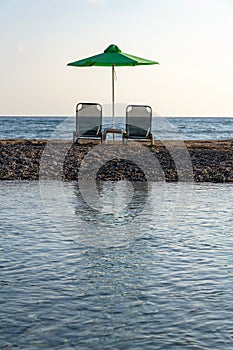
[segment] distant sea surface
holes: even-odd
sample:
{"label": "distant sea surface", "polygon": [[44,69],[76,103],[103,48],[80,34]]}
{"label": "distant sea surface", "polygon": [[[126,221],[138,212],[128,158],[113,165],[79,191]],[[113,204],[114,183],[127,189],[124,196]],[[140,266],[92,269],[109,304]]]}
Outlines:
{"label": "distant sea surface", "polygon": [[[156,116],[153,120],[153,125],[152,129],[155,139],[175,139],[194,140],[229,139],[233,138],[233,117],[165,117],[157,119]],[[47,139],[51,138],[58,139],[72,139],[73,132],[75,129],[75,117],[44,117],[33,116],[17,117],[11,116],[9,117],[0,117],[0,139]],[[125,118],[116,118],[116,127],[125,128]],[[111,127],[111,118],[105,117],[103,120],[103,128]]]}

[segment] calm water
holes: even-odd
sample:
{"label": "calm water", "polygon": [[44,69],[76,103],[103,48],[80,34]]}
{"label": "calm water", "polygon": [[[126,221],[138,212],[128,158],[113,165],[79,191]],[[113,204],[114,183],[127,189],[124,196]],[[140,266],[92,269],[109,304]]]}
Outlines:
{"label": "calm water", "polygon": [[[135,196],[131,195],[132,186],[126,182],[113,183],[109,182],[99,186],[104,210],[98,213],[93,209],[85,208],[76,183],[6,182],[0,182],[1,204],[0,249],[1,253],[0,270],[0,349],[7,349],[180,349],[233,349],[233,237],[232,233],[233,215],[233,186],[217,184],[175,184],[155,183],[149,188],[138,188]],[[127,242],[118,247],[115,240],[118,234],[124,234]],[[91,239],[85,240],[85,228],[87,237],[92,227]],[[107,234],[109,245],[101,239]],[[63,207],[68,210],[59,211]]]}
{"label": "calm water", "polygon": [[[153,120],[153,132],[155,138],[164,139],[218,139],[228,139],[233,138],[233,118],[220,118],[216,117],[212,118],[179,117],[167,118],[162,118],[162,119],[154,117]],[[40,139],[47,139],[51,137],[58,139],[72,139],[73,132],[75,129],[75,121],[74,117],[64,118],[66,117],[0,117],[0,139],[5,139],[20,138],[31,139],[35,138]],[[124,128],[124,118],[116,118],[116,127]],[[111,118],[104,118],[104,127],[111,127]]]}

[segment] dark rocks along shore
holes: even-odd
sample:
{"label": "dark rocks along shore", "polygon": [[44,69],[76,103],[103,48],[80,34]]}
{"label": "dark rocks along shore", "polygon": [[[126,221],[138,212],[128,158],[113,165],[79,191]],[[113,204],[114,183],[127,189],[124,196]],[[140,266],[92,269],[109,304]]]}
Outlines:
{"label": "dark rocks along shore", "polygon": [[[210,141],[166,141],[162,143],[156,140],[154,146],[145,143],[135,143],[122,146],[120,143],[101,145],[96,142],[84,142],[72,145],[71,141],[23,140],[0,140],[0,180],[28,180],[49,179],[57,179],[65,181],[77,180],[80,175],[85,178],[94,177],[103,180],[116,180],[127,179],[133,181],[145,181],[149,179],[153,181],[166,181],[170,182],[181,181],[212,182],[220,183],[227,182],[233,182],[233,153],[232,140]],[[90,164],[94,170],[90,170]],[[127,156],[129,150],[130,157]]]}

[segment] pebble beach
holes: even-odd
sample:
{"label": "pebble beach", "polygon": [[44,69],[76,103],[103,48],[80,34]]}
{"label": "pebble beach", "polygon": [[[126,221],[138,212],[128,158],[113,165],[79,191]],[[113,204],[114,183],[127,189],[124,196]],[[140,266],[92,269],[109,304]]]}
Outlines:
{"label": "pebble beach", "polygon": [[[193,181],[198,182],[211,182],[218,183],[233,182],[233,174],[232,170],[233,158],[233,153],[232,140],[211,140],[207,141],[199,140],[182,141],[191,160],[193,175]],[[0,140],[0,180],[38,180],[40,176],[40,168],[41,160],[48,140],[31,140],[15,139],[13,140]],[[59,165],[56,161],[57,155],[66,147],[68,147],[68,151],[65,156],[62,166],[62,181],[74,181],[78,179],[79,168],[85,155],[96,146],[96,142],[85,142],[78,144],[68,145],[68,141],[53,140],[53,152],[49,163],[53,165],[48,168],[47,178],[56,178],[59,173]],[[126,178],[135,181],[146,180],[140,168],[134,167],[122,158],[120,154],[114,154],[110,162],[106,163],[97,174],[97,178],[101,180],[120,180]],[[168,182],[174,182],[179,181],[175,163],[171,154],[164,144],[159,141],[155,141],[154,145],[143,144],[153,155],[158,161],[164,174],[164,180]],[[180,142],[176,141],[170,141],[169,146],[175,151],[179,152]],[[98,156],[92,160],[98,163]]]}

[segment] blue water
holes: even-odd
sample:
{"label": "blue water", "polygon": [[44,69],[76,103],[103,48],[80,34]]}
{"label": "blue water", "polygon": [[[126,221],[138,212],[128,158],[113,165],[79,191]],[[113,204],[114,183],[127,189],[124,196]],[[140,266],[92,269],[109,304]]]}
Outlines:
{"label": "blue water", "polygon": [[[233,138],[233,118],[220,118],[216,117],[212,118],[181,117],[165,118],[160,119],[160,118],[153,117],[153,133],[156,139],[191,139],[195,140],[200,139],[228,139]],[[75,130],[75,118],[73,117],[0,117],[0,139],[12,139],[16,138],[33,139],[47,139],[51,138],[72,140],[73,131]],[[124,128],[124,118],[116,118],[116,127]],[[104,118],[104,127],[111,127],[111,118]]]}
{"label": "blue water", "polygon": [[[128,182],[111,183],[107,182],[101,187],[102,199],[108,209],[107,213],[98,215],[91,208],[85,209],[76,183],[7,181],[0,183],[1,202],[0,251],[0,349],[58,349],[100,349],[174,349],[233,350],[233,237],[232,233],[233,215],[233,186],[229,184],[179,184],[153,183],[149,190],[140,189],[128,208],[126,203],[132,188]],[[116,235],[125,233],[126,243],[120,246],[116,244]],[[90,232],[82,232],[83,227],[93,228],[90,240],[85,238]],[[132,212],[138,205],[146,208],[136,212],[136,217],[131,216]],[[101,244],[107,230],[108,244]]]}

